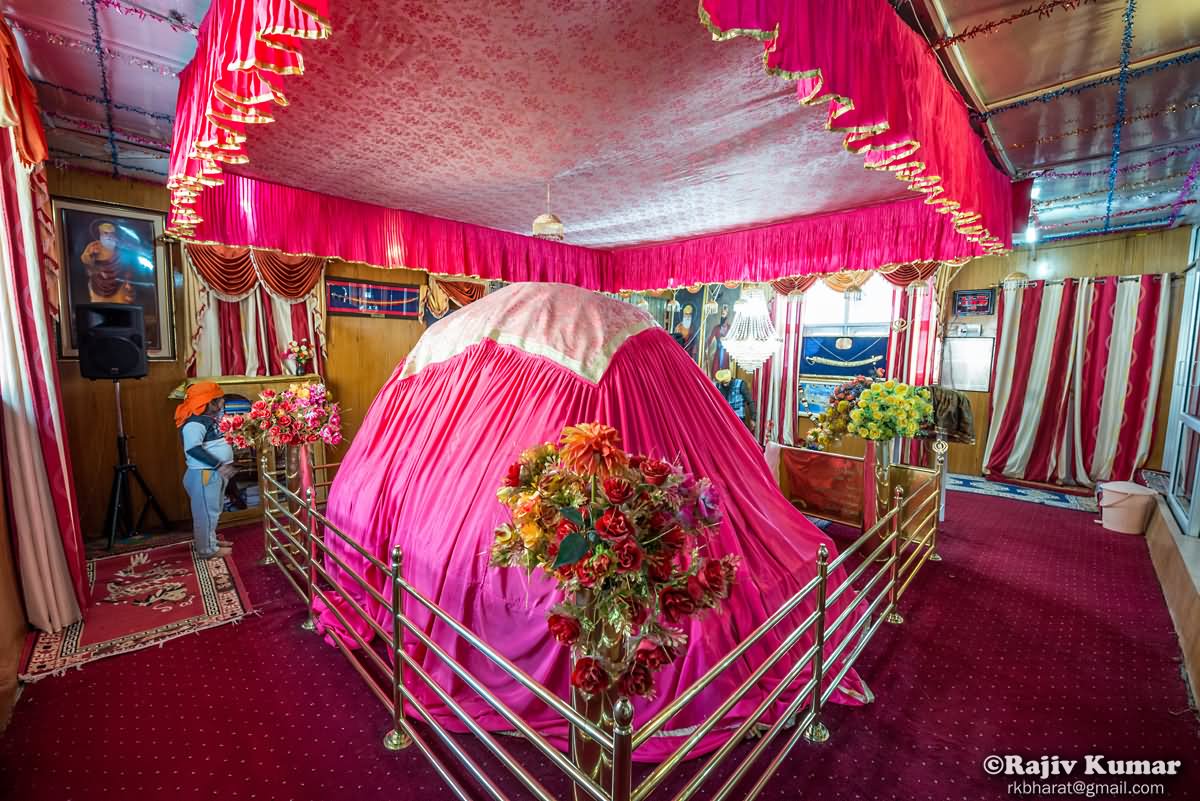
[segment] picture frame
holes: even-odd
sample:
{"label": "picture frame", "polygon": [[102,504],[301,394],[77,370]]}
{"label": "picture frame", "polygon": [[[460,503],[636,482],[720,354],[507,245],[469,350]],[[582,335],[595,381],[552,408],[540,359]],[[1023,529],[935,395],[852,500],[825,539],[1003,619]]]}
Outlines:
{"label": "picture frame", "polygon": [[329,276],[324,279],[328,314],[332,316],[354,316],[411,320],[421,320],[420,285],[405,284]]}
{"label": "picture frame", "polygon": [[888,335],[816,335],[806,334],[802,339],[800,361],[800,375],[802,379],[830,380],[840,383],[862,376],[874,376],[879,369],[886,372],[889,340]]}
{"label": "picture frame", "polygon": [[986,289],[960,290],[954,290],[954,317],[992,316],[995,311],[995,288],[984,288]]}
{"label": "picture frame", "polygon": [[826,381],[801,379],[797,386],[797,416],[811,418],[821,413],[828,406],[831,395],[842,382],[838,381]]}
{"label": "picture frame", "polygon": [[145,324],[147,358],[156,361],[174,361],[176,357],[176,335],[174,321],[174,272],[164,238],[166,215],[161,212],[97,202],[54,197],[51,202],[62,273],[60,284],[60,320],[58,328],[59,359],[78,360],[75,322],[77,306],[89,303],[120,303],[142,306]]}

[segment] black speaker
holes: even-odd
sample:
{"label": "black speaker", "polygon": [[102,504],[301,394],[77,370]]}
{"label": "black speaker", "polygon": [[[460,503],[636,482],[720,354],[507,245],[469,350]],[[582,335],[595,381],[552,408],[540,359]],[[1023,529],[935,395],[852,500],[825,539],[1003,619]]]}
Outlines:
{"label": "black speaker", "polygon": [[143,307],[137,305],[102,303],[80,304],[75,310],[80,369],[82,376],[89,379],[108,379],[141,378],[148,374]]}

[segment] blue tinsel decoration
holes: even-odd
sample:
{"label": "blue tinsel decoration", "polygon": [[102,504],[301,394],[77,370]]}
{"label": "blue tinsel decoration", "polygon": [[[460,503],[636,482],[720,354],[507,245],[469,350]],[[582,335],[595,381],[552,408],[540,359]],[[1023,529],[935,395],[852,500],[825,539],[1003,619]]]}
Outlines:
{"label": "blue tinsel decoration", "polygon": [[1170,224],[1170,218],[1163,218],[1147,221],[1130,223],[1114,226],[1108,226],[1055,235],[1047,235],[1041,238],[1043,242],[1077,238],[1087,236],[1131,230],[1164,227]]}
{"label": "blue tinsel decoration", "polygon": [[92,35],[100,73],[101,93],[101,98],[105,108],[107,135],[114,177],[119,176],[119,169],[120,165],[115,137],[112,110],[112,100],[109,89],[105,59],[105,52],[98,22],[98,13],[96,0],[92,0],[89,4]]}
{"label": "blue tinsel decoration", "polygon": [[[985,120],[1003,112],[1036,104],[1049,102],[1061,97],[1079,94],[1094,88],[1119,82],[1123,76],[1120,73],[1073,86],[1057,89],[1032,97],[994,108],[982,113],[971,113],[974,118]],[[1200,59],[1200,51],[1188,53],[1150,65],[1126,72],[1126,80],[1132,80]]]}
{"label": "blue tinsel decoration", "polygon": [[[104,98],[93,95],[47,81],[30,77],[33,83],[66,93],[89,101],[98,104],[105,104]],[[153,119],[169,123],[173,121],[172,116],[151,111],[135,106],[114,102],[110,102],[112,108],[138,114]]]}
{"label": "blue tinsel decoration", "polygon": [[1116,118],[1113,133],[1113,146],[1109,165],[1108,188],[1104,227],[1105,232],[1111,230],[1111,216],[1118,175],[1118,163],[1120,155],[1122,131],[1126,112],[1126,97],[1129,73],[1128,68],[1133,39],[1134,16],[1136,9],[1136,0],[1129,0],[1125,13],[1118,87]]}

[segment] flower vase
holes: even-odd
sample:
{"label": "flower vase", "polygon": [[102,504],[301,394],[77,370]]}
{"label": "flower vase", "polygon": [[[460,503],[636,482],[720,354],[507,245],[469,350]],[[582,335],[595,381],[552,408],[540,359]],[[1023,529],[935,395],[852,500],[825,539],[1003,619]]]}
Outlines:
{"label": "flower vase", "polygon": [[[868,440],[864,456],[863,529],[867,531],[874,527],[889,511],[892,498],[893,487],[891,470],[895,448],[895,438],[876,441]],[[879,536],[867,544],[872,551],[887,535],[881,531]]]}
{"label": "flower vase", "polygon": [[[571,756],[575,765],[601,788],[610,788],[612,783],[612,762],[599,744],[585,734],[572,727],[571,732]],[[613,729],[613,707],[617,696],[612,688],[590,695],[573,688],[571,694],[572,707],[582,716],[593,723],[602,731],[608,733]],[[593,797],[577,785],[573,785],[573,797],[575,801],[584,801]]]}

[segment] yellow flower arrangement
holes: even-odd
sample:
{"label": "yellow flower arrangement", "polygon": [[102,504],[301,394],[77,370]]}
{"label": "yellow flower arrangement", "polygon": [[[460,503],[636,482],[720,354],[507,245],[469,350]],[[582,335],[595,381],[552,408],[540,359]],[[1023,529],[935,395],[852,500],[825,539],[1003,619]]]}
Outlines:
{"label": "yellow flower arrangement", "polygon": [[815,425],[807,436],[809,447],[823,448],[838,440],[843,432],[874,441],[883,441],[898,437],[916,437],[924,423],[931,418],[933,411],[928,389],[915,387],[893,380],[860,378],[834,391],[829,407],[815,418]]}

